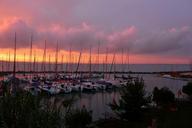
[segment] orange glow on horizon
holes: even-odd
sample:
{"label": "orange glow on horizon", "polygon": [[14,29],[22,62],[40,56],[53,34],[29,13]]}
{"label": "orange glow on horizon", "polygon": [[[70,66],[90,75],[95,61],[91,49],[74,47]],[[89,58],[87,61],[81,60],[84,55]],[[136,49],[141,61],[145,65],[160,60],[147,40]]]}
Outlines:
{"label": "orange glow on horizon", "polygon": [[[129,55],[129,60],[128,59],[128,55],[125,55],[124,53],[123,59],[123,63],[126,64],[129,62],[131,64],[187,64],[189,63],[189,59],[187,58],[183,58],[179,57],[175,58],[167,56],[166,57],[162,56],[146,55],[137,55],[133,54]],[[42,62],[43,60],[43,56],[44,50],[40,49],[37,48],[33,49],[33,54],[31,59],[30,56],[30,50],[29,48],[27,49],[18,49],[16,58],[17,62],[24,62],[24,53],[25,55],[25,62],[30,62],[30,60],[34,61],[34,57],[36,60],[36,62]],[[58,53],[58,63],[78,63],[79,55],[81,53],[74,51],[72,51],[71,54],[71,58],[69,51],[60,50]],[[107,62],[106,59],[106,54],[100,54],[99,57],[99,62],[98,59],[98,54],[94,53],[92,53],[91,58],[91,63],[97,63],[101,64],[106,63],[111,64],[113,59],[114,54],[108,54],[107,57]],[[7,61],[9,61],[9,51],[10,53],[10,61],[13,62],[14,58],[14,53],[13,49],[0,49],[1,53],[0,54],[0,60]],[[55,56],[56,52],[53,50],[48,49],[46,53],[46,63],[49,63],[49,55],[50,57],[50,61],[51,63],[55,63],[56,58]],[[82,54],[80,63],[82,63],[86,64],[90,62],[90,54],[87,52],[83,52]],[[118,64],[122,64],[122,55],[120,54],[116,54],[115,57],[115,61],[114,63]]]}

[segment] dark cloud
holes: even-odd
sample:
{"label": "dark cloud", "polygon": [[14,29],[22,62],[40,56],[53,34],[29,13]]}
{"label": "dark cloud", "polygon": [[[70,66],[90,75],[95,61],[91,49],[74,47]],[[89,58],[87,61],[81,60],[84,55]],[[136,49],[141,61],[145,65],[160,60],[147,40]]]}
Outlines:
{"label": "dark cloud", "polygon": [[146,35],[137,40],[134,44],[133,52],[141,54],[170,54],[181,55],[185,55],[190,56],[190,54],[189,54],[192,49],[192,29],[188,27],[184,27],[179,29],[173,28],[166,31],[160,32],[162,31],[158,32],[148,35]]}
{"label": "dark cloud", "polygon": [[36,33],[36,30],[28,25],[27,24],[27,23],[20,19],[13,19],[6,27],[6,29],[1,31],[1,27],[0,30],[0,47],[3,48],[9,48],[14,46],[15,34],[16,33],[17,46],[19,48],[23,48],[28,46],[29,44],[30,39],[29,35],[33,34],[31,33]]}

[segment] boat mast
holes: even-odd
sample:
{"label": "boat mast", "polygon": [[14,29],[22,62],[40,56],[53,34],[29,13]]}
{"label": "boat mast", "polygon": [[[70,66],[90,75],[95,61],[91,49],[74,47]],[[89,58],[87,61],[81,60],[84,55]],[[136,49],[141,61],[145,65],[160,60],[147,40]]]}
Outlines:
{"label": "boat mast", "polygon": [[[106,52],[105,63],[105,72],[107,73],[108,72],[108,48],[106,48]],[[106,73],[106,77],[107,75]]]}
{"label": "boat mast", "polygon": [[103,67],[102,69],[103,75],[104,77],[105,67],[105,58],[103,58],[103,65],[102,63]]}
{"label": "boat mast", "polygon": [[114,68],[113,72],[114,78],[115,80],[116,78],[116,58],[115,56],[113,62]]}
{"label": "boat mast", "polygon": [[2,57],[0,55],[0,62],[1,72],[3,72],[2,69]]}
{"label": "boat mast", "polygon": [[117,78],[116,73],[116,61],[114,61],[114,67],[113,74],[115,80]]}
{"label": "boat mast", "polygon": [[92,60],[91,56],[92,52],[91,54],[91,45],[90,47],[90,51],[89,64],[89,76],[91,79],[91,73],[92,67],[92,63],[91,58]]}
{"label": "boat mast", "polygon": [[57,77],[58,73],[58,40],[57,43],[56,49],[55,60],[55,74]]}
{"label": "boat mast", "polygon": [[10,57],[10,51],[9,49],[9,53],[8,66],[8,71],[10,71],[10,62],[11,64]]}
{"label": "boat mast", "polygon": [[64,64],[63,63],[64,59],[64,55],[62,54],[61,62],[61,66],[60,69],[61,67],[61,72],[64,72]]}
{"label": "boat mast", "polygon": [[[67,72],[69,72],[70,71],[69,64],[70,63],[70,59],[69,58],[70,58],[70,54],[69,51],[68,51],[69,56],[68,57],[66,57],[66,66],[65,66],[65,72],[67,74]],[[68,58],[69,57],[69,58]]]}
{"label": "boat mast", "polygon": [[122,63],[121,61],[122,65],[121,63],[122,69],[122,76],[125,74],[123,74],[125,69],[124,68],[124,49],[122,47],[122,54],[121,59]]}
{"label": "boat mast", "polygon": [[13,76],[15,79],[16,71],[16,33],[15,31],[15,36],[14,49],[14,58],[13,71]]}
{"label": "boat mast", "polygon": [[26,56],[24,52],[24,77],[25,75],[25,56]]}
{"label": "boat mast", "polygon": [[111,65],[109,75],[109,79],[110,77],[110,75],[112,71],[114,63],[115,63],[115,53],[114,53]]}
{"label": "boat mast", "polygon": [[80,63],[81,59],[82,52],[80,51],[79,57],[78,60],[78,64],[77,65],[75,79],[77,76],[77,75]]}
{"label": "boat mast", "polygon": [[33,35],[31,35],[30,46],[30,60],[29,64],[30,62],[29,66],[30,64],[29,70],[31,74],[32,72],[32,54],[33,42]]}
{"label": "boat mast", "polygon": [[1,71],[4,72],[4,62],[3,64],[4,60],[3,62],[3,57],[1,57]]}
{"label": "boat mast", "polygon": [[[39,70],[37,69],[36,71],[36,51],[34,51],[33,66],[33,71],[35,72]],[[31,63],[32,63],[32,62],[31,61]],[[38,68],[38,65],[37,66]]]}
{"label": "boat mast", "polygon": [[98,73],[100,69],[100,62],[99,64],[100,60],[99,62],[100,57],[99,53],[100,55],[100,42],[98,42],[98,54],[97,52],[98,56],[98,59],[97,57],[98,61]]}
{"label": "boat mast", "polygon": [[49,72],[51,72],[51,64],[50,53],[49,56]]}
{"label": "boat mast", "polygon": [[128,48],[127,55],[127,59],[128,63],[127,61],[128,65],[127,63],[128,72],[130,72],[130,59],[129,50]]}
{"label": "boat mast", "polygon": [[44,77],[45,75],[46,66],[45,68],[46,59],[46,41],[45,39],[44,50],[42,63],[42,67],[41,70],[43,71]]}
{"label": "boat mast", "polygon": [[70,45],[69,54],[69,62],[67,64],[68,69],[69,67],[69,73],[70,71],[72,76],[72,57],[71,59],[72,56],[71,51],[71,47]]}
{"label": "boat mast", "polygon": [[6,66],[5,64],[6,68],[6,71],[8,71],[8,52],[6,55],[6,61],[5,59]]}

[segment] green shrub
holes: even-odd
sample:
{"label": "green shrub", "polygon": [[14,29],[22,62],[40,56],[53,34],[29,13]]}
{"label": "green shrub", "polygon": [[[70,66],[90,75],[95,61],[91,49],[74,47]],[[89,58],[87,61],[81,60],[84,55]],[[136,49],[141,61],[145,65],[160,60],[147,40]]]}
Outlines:
{"label": "green shrub", "polygon": [[121,97],[119,101],[119,104],[117,103],[110,104],[111,109],[122,119],[126,120],[135,121],[139,121],[143,119],[144,119],[145,114],[147,106],[148,106],[151,101],[151,99],[150,97],[146,97],[146,93],[144,87],[144,82],[142,78],[138,78],[133,81],[128,81],[127,85],[122,89],[121,93]]}

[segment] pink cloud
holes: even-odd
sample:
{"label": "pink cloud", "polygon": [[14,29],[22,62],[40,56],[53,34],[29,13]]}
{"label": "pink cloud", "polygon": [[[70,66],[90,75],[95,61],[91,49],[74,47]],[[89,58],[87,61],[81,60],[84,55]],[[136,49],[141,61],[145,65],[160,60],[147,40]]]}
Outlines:
{"label": "pink cloud", "polygon": [[[53,48],[54,45],[57,40],[59,41],[61,45],[64,49],[68,49],[69,45],[73,45],[75,51],[83,48],[84,50],[89,49],[90,45],[91,47],[92,45],[93,49],[97,49],[96,46],[97,46],[97,42],[101,41],[103,46],[108,47],[114,46],[113,47],[113,48],[117,48],[126,45],[129,40],[132,40],[136,33],[136,28],[133,26],[124,30],[116,32],[110,33],[106,33],[103,31],[99,30],[96,26],[88,24],[85,22],[83,22],[79,25],[71,27],[69,26],[65,26],[61,24],[52,24],[48,27],[42,27],[38,28],[33,26],[23,19],[19,18],[13,18],[4,22],[1,26],[5,26],[6,27],[1,27],[0,40],[2,42],[7,42],[5,43],[1,43],[0,46],[3,47],[11,47],[13,43],[14,36],[13,32],[17,32],[18,38],[19,40],[23,40],[22,43],[18,40],[18,47],[29,47],[29,40],[32,33],[34,37],[34,45],[37,47],[43,47],[44,41],[46,39],[49,44],[49,48]],[[7,40],[9,36],[11,36],[11,40]]]}
{"label": "pink cloud", "polygon": [[112,50],[119,51],[121,49],[127,49],[131,47],[133,42],[136,40],[137,33],[137,29],[133,26],[130,27],[124,30],[117,32],[113,32],[115,33],[109,34],[107,37],[107,41],[109,42],[108,46],[109,44],[108,48],[109,46]]}

